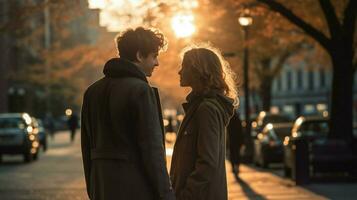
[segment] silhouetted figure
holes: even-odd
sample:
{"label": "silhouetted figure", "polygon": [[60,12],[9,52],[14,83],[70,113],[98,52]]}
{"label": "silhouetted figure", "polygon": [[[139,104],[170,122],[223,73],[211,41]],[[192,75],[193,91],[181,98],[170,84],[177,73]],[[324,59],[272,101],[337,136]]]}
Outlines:
{"label": "silhouetted figure", "polygon": [[227,200],[227,186],[225,160],[226,136],[226,128],[232,115],[236,97],[236,86],[232,78],[229,67],[218,52],[212,48],[198,47],[189,50],[185,52],[183,57],[182,66],[179,72],[180,78],[180,85],[183,87],[189,87],[193,90],[186,98],[187,102],[183,104],[185,116],[179,129],[172,158],[170,173],[177,200]]}
{"label": "silhouetted figure", "polygon": [[71,135],[71,142],[73,142],[75,137],[76,130],[78,127],[78,118],[76,114],[72,114],[71,116],[70,114],[68,121],[68,125]]}
{"label": "silhouetted figure", "polygon": [[54,119],[53,118],[51,114],[47,114],[44,121],[45,128],[46,128],[52,140],[54,139],[55,127]]}
{"label": "silhouetted figure", "polygon": [[174,200],[174,193],[172,189],[166,167],[165,156],[164,128],[158,89],[150,86],[147,77],[151,76],[154,69],[159,65],[158,58],[159,51],[164,49],[166,42],[165,37],[159,31],[139,27],[134,30],[129,29],[118,36],[116,42],[120,58],[111,58],[105,65],[103,71],[105,76],[90,86],[85,92],[83,102],[81,122],[81,145],[86,184],[88,196],[92,200]]}
{"label": "silhouetted figure", "polygon": [[241,157],[240,152],[241,148],[244,143],[244,135],[241,122],[239,115],[237,111],[235,111],[233,116],[231,119],[227,128],[228,145],[229,155],[229,159],[232,166],[232,170],[234,174],[238,175],[239,171],[239,167],[241,162]]}

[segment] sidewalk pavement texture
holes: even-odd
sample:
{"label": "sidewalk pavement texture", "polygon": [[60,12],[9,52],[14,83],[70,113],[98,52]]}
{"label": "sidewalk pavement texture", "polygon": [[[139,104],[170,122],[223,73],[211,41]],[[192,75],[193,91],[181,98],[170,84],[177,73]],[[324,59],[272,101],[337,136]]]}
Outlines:
{"label": "sidewalk pavement texture", "polygon": [[[294,182],[290,179],[285,178],[274,170],[265,170],[248,165],[241,165],[240,169],[239,178],[237,179],[232,172],[230,163],[226,160],[226,165],[228,189],[228,200],[266,200],[270,199],[283,200],[322,200],[326,199],[357,200],[357,183],[343,183],[339,182],[327,183],[314,183],[304,186],[296,186]],[[171,157],[174,143],[167,143],[166,148],[168,166],[168,170],[170,167]]]}

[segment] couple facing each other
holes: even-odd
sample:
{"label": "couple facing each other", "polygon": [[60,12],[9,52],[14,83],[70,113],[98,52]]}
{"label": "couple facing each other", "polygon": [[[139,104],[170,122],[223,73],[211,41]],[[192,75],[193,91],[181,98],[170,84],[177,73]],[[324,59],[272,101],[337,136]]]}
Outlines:
{"label": "couple facing each other", "polygon": [[237,93],[233,73],[228,64],[217,51],[209,47],[194,47],[184,51],[180,74],[180,86],[185,87],[191,87],[192,91],[187,97],[187,102],[183,104],[185,115],[180,127],[174,149],[169,177],[166,165],[164,130],[160,101],[157,90],[149,85],[146,77],[150,77],[155,67],[159,65],[158,58],[158,53],[166,47],[166,38],[158,31],[140,27],[135,29],[129,29],[116,38],[116,42],[119,58],[110,59],[105,65],[103,71],[104,77],[91,85],[85,92],[83,101],[81,123],[81,145],[87,192],[90,199],[95,200],[170,200],[174,199],[183,200],[227,200],[227,189],[225,165],[225,129],[233,113],[233,109],[237,103]]}

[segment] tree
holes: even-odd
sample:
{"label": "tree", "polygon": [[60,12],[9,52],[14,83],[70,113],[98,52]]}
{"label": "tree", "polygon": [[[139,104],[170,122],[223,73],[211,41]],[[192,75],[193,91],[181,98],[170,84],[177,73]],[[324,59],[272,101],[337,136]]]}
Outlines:
{"label": "tree", "polygon": [[298,51],[302,49],[302,44],[295,44],[290,48],[284,49],[279,53],[275,53],[275,55],[265,56],[259,59],[255,60],[254,69],[255,74],[256,74],[260,84],[258,90],[259,94],[262,99],[262,109],[265,111],[270,111],[271,103],[271,96],[273,80],[279,75],[284,65],[291,56],[298,53]]}
{"label": "tree", "polygon": [[[353,63],[355,54],[355,41],[356,37],[355,32],[357,8],[357,1],[352,0],[335,2],[335,5],[329,0],[324,0],[314,1],[313,5],[318,3],[323,13],[322,17],[326,21],[328,29],[328,34],[324,33],[324,31],[318,29],[302,18],[297,16],[292,10],[287,7],[288,3],[284,2],[280,2],[273,0],[256,0],[266,5],[269,9],[280,14],[289,21],[303,30],[308,35],[318,42],[326,51],[329,55],[331,59],[333,68],[333,77],[331,103],[330,137],[335,138],[342,138],[351,141],[352,137],[352,106],[353,94],[352,90],[353,84],[353,75],[355,70],[356,62]],[[339,6],[344,8],[340,14]],[[341,6],[342,3],[346,4]]]}
{"label": "tree", "polygon": [[[330,137],[335,138],[339,138],[351,141],[352,135],[352,106],[353,94],[352,90],[353,84],[353,76],[356,66],[356,34],[355,30],[356,22],[356,14],[357,2],[353,0],[334,1],[330,0],[309,1],[305,0],[287,1],[289,0],[254,0],[249,2],[253,2],[260,12],[265,12],[269,11],[278,15],[293,25],[297,27],[317,43],[325,50],[332,63],[332,72],[333,76],[331,100]],[[271,23],[267,26],[277,26],[278,23]]]}
{"label": "tree", "polygon": [[[87,1],[83,0],[68,1],[60,0],[56,1],[52,0],[46,1],[25,1],[21,2],[15,1],[7,1],[6,7],[0,15],[5,16],[5,20],[0,22],[0,37],[8,44],[5,48],[9,53],[6,59],[12,63],[0,63],[6,68],[6,75],[1,78],[6,80],[11,85],[17,85],[26,86],[27,90],[34,94],[28,97],[33,103],[28,105],[24,111],[30,112],[38,116],[43,116],[46,109],[46,102],[49,102],[48,109],[57,114],[63,114],[63,107],[67,106],[74,108],[78,111],[81,103],[81,93],[98,75],[94,78],[96,74],[98,65],[102,66],[108,56],[113,56],[109,51],[115,52],[115,48],[112,44],[113,38],[113,34],[109,40],[105,30],[100,29],[97,21],[95,21],[95,11],[88,10]],[[45,26],[46,22],[49,22],[50,34],[46,33]],[[45,11],[47,7],[50,14],[46,19]],[[49,35],[49,44],[46,45],[45,38]],[[110,41],[110,45],[104,46]],[[99,51],[98,47],[104,47]],[[99,46],[99,42],[103,45]]]}

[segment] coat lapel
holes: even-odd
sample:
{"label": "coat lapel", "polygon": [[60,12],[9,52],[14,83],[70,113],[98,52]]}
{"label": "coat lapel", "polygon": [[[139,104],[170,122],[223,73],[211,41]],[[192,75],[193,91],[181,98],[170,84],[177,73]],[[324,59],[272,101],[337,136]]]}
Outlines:
{"label": "coat lapel", "polygon": [[158,111],[159,115],[160,124],[162,132],[163,137],[163,141],[162,141],[165,148],[165,132],[163,122],[163,118],[162,114],[161,103],[160,101],[158,89],[156,87],[152,87],[153,90],[155,95],[157,106]]}
{"label": "coat lapel", "polygon": [[[184,119],[179,129],[178,134],[177,141],[182,137],[182,133],[185,129],[188,123],[192,118],[193,117],[195,112],[199,106],[201,102],[201,100],[196,100],[198,101],[192,102],[192,103],[187,110],[187,113],[186,111]],[[183,104],[184,109],[187,105],[188,106],[187,104]]]}

